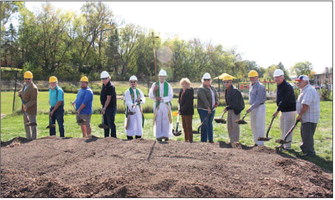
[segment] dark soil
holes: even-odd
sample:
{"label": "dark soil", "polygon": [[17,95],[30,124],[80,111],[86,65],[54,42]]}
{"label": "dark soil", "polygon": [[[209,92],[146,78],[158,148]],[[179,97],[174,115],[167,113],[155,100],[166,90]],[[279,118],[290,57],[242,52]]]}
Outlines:
{"label": "dark soil", "polygon": [[177,141],[171,141],[164,143],[144,139],[128,141],[111,138],[94,138],[90,139],[74,138],[47,137],[32,141],[16,138],[6,143],[1,143],[1,197],[333,197],[333,185],[332,172],[327,172],[310,162],[276,153],[275,150],[264,147],[247,147],[242,145],[232,148],[223,142],[211,144],[207,143],[188,143]]}

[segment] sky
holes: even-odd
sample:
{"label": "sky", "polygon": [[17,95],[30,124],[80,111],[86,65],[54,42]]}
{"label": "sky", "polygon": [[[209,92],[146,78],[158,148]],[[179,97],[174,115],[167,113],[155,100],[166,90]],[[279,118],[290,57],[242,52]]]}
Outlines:
{"label": "sky", "polygon": [[[149,30],[155,30],[163,40],[177,36],[181,39],[188,40],[195,38],[215,44],[220,44],[227,49],[234,48],[241,54],[243,59],[256,61],[258,65],[265,68],[273,64],[278,64],[280,61],[288,69],[298,62],[308,61],[313,64],[313,70],[318,73],[322,73],[325,67],[332,67],[332,2],[105,2],[113,12],[115,16],[123,20],[127,23],[133,23]],[[55,7],[67,10],[73,10],[79,13],[80,8],[85,2],[57,2],[47,1],[52,3]],[[33,11],[38,11],[42,2],[26,2],[26,7]]]}

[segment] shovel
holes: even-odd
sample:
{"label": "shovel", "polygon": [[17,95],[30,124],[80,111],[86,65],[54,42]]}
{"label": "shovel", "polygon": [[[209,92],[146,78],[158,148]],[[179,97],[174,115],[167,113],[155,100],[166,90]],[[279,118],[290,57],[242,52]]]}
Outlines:
{"label": "shovel", "polygon": [[200,125],[197,130],[192,130],[192,133],[195,134],[200,134],[200,130],[203,124],[207,119],[210,114],[209,112],[207,115]]}
{"label": "shovel", "polygon": [[51,120],[52,122],[51,117],[50,115],[49,117],[49,125],[45,128],[47,129],[54,128],[57,126],[54,124],[52,124]]}
{"label": "shovel", "polygon": [[179,123],[179,119],[180,117],[179,112],[174,112],[173,115],[175,116],[177,113],[177,116],[176,129],[173,129],[172,132],[174,136],[179,136],[183,133],[182,132],[181,130],[178,130]]}
{"label": "shovel", "polygon": [[235,120],[235,123],[240,124],[247,124],[247,123],[244,119],[248,113],[246,112],[244,116],[243,115],[242,119],[238,120]]}
{"label": "shovel", "polygon": [[101,116],[101,124],[98,125],[98,127],[102,129],[106,129],[110,127],[109,126],[105,124],[104,123],[104,119],[102,114]]}
{"label": "shovel", "polygon": [[294,125],[286,134],[284,138],[285,139],[278,139],[274,142],[282,144],[278,147],[276,147],[276,149],[281,150],[285,147],[283,145],[291,142],[292,141],[287,141],[288,136],[292,133],[295,128],[300,121],[296,120],[295,124]]}
{"label": "shovel", "polygon": [[271,129],[272,125],[273,122],[276,116],[273,116],[267,131],[266,136],[267,137],[260,137],[259,136],[258,141],[269,141],[271,138],[268,137],[270,129]]}
{"label": "shovel", "polygon": [[[267,137],[260,137],[259,136],[258,141],[269,141],[271,138],[268,137],[269,132],[272,126],[272,124],[276,116],[273,116],[267,131],[266,136]],[[281,105],[282,101],[280,101],[278,105],[279,106]],[[279,111],[279,107],[277,109],[277,113]]]}
{"label": "shovel", "polygon": [[225,119],[223,119],[223,117],[227,111],[228,110],[224,110],[224,111],[221,116],[222,117],[214,119],[216,123],[220,123],[225,124],[227,123]]}
{"label": "shovel", "polygon": [[[78,124],[82,124],[83,123],[87,121],[84,119],[79,118],[79,114],[75,114],[77,115],[77,122]],[[76,109],[74,105],[72,104],[73,107],[75,111],[74,111],[75,113]]]}
{"label": "shovel", "polygon": [[[37,126],[37,123],[35,122],[29,122],[29,119],[28,122],[24,125],[29,126]],[[24,102],[22,96],[19,96],[21,100],[22,104],[24,104]],[[27,115],[26,111],[22,111],[26,114]]]}

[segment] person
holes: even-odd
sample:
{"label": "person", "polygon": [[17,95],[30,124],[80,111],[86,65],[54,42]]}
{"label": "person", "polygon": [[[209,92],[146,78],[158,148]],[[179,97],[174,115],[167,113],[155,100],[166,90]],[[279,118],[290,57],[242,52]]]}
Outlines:
{"label": "person", "polygon": [[162,69],[159,73],[159,81],[152,84],[152,85],[149,91],[149,97],[155,101],[154,106],[154,136],[155,134],[157,140],[160,141],[168,141],[169,137],[173,137],[172,130],[172,125],[171,106],[172,106],[171,102],[173,98],[173,90],[170,84],[165,80],[167,75],[166,71]]}
{"label": "person", "polygon": [[78,123],[81,127],[83,137],[90,137],[91,135],[91,130],[90,123],[92,112],[93,93],[91,89],[88,86],[89,79],[85,76],[83,76],[80,80],[81,88],[78,92],[77,95],[76,100],[72,102],[72,105],[76,104],[75,105],[76,112],[77,116],[77,121],[83,120],[81,121],[83,122],[79,123]]}
{"label": "person", "polygon": [[300,88],[301,92],[297,99],[296,106],[298,115],[296,119],[302,123],[301,127],[301,131],[302,143],[300,147],[302,151],[303,156],[315,156],[314,143],[314,135],[320,116],[320,97],[317,91],[309,83],[309,77],[305,75],[301,75],[296,79],[297,83],[297,86]]}
{"label": "person", "polygon": [[[52,75],[49,79],[50,88],[49,89],[49,97],[50,111],[49,115],[50,120],[49,124],[55,124],[56,119],[57,120],[60,134],[60,138],[65,136],[64,125],[64,93],[61,87],[58,86],[58,81],[57,77],[53,76]],[[56,131],[55,127],[50,127],[49,133],[51,135],[49,136],[56,135]]]}
{"label": "person", "polygon": [[226,105],[227,105],[224,110],[224,112],[228,112],[227,123],[228,132],[230,140],[230,142],[232,145],[239,142],[240,131],[239,126],[235,121],[240,119],[240,114],[241,112],[245,107],[244,101],[241,92],[232,85],[232,80],[233,82],[234,77],[228,74],[224,76],[221,78],[226,89],[225,90],[225,97]]}
{"label": "person", "polygon": [[179,114],[181,115],[183,128],[185,137],[185,142],[193,142],[192,124],[192,120],[194,112],[194,106],[193,102],[194,98],[194,91],[192,87],[191,88],[191,83],[189,79],[187,78],[182,78],[180,81],[180,86],[181,84],[182,88],[179,93],[179,100],[178,98],[179,106]]}
{"label": "person", "polygon": [[143,131],[143,121],[144,123],[143,111],[141,105],[145,103],[145,98],[143,92],[139,89],[137,88],[137,84],[138,78],[134,75],[129,78],[130,88],[126,90],[124,95],[125,99],[126,107],[126,111],[125,128],[128,140],[132,140],[135,135],[135,139],[138,139],[142,137]]}
{"label": "person", "polygon": [[205,142],[209,141],[209,143],[213,143],[213,121],[215,113],[215,109],[218,105],[218,95],[215,89],[211,84],[211,77],[209,73],[205,73],[202,78],[202,84],[199,88],[197,92],[197,99],[198,97],[197,107],[200,118],[203,123],[201,127],[201,142]]}
{"label": "person", "polygon": [[104,137],[112,137],[117,138],[116,132],[115,117],[117,109],[117,99],[116,95],[115,86],[112,84],[109,73],[107,71],[103,71],[100,75],[101,79],[103,83],[100,95],[100,102],[102,106],[101,114],[103,115],[104,133]]}
{"label": "person", "polygon": [[253,146],[263,146],[265,142],[261,141],[257,141],[259,137],[264,137],[265,131],[265,120],[266,110],[265,106],[266,96],[266,91],[264,86],[259,82],[258,77],[258,72],[254,70],[251,70],[248,74],[249,79],[250,79],[249,100],[250,107],[248,108],[247,113],[252,113],[250,114],[251,122],[251,126],[254,138],[255,145]]}
{"label": "person", "polygon": [[32,72],[28,71],[27,70],[24,74],[24,84],[22,89],[18,92],[18,96],[21,98],[22,102],[22,109],[23,113],[24,125],[26,133],[26,138],[31,140],[32,139],[36,139],[37,137],[37,125],[36,121],[37,111],[37,102],[38,90],[37,86],[33,83],[33,76]]}
{"label": "person", "polygon": [[[293,127],[295,122],[296,106],[296,102],[293,87],[285,80],[284,73],[281,69],[276,69],[274,72],[274,81],[276,82],[277,86],[277,92],[276,99],[277,107],[278,107],[276,111],[273,115],[273,118],[277,116],[279,112],[281,112],[280,121],[280,127],[281,131],[282,139],[284,139],[287,132]],[[288,149],[287,150],[291,148],[291,142],[289,143],[284,144],[284,149]],[[291,133],[287,139],[287,141],[292,141],[293,133]]]}

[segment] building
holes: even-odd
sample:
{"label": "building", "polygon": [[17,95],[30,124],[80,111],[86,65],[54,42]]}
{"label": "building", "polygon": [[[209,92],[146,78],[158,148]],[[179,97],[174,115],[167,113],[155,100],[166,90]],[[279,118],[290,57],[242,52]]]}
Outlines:
{"label": "building", "polygon": [[319,86],[320,86],[326,83],[332,85],[333,83],[333,73],[331,72],[327,73],[317,74],[314,74],[314,83]]}

